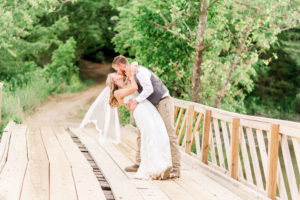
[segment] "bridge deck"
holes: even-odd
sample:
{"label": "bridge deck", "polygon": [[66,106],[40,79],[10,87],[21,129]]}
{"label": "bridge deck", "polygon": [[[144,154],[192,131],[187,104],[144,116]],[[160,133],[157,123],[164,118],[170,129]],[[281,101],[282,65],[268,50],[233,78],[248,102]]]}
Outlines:
{"label": "bridge deck", "polygon": [[232,200],[239,199],[258,199],[258,196],[240,194],[240,188],[236,185],[229,183],[222,184],[206,173],[203,168],[199,167],[195,161],[190,160],[190,156],[184,155],[182,162],[182,177],[178,179],[162,181],[149,181],[137,180],[133,178],[134,173],[128,173],[124,171],[124,167],[133,164],[135,157],[136,141],[136,134],[132,129],[126,128],[122,128],[122,142],[118,145],[107,145],[101,146],[97,141],[97,135],[93,129],[87,129],[81,130],[77,128],[70,128],[67,132],[64,128],[43,127],[29,128],[25,125],[18,125],[5,132],[1,140],[0,147],[0,200],[29,199],[44,199],[63,200],[68,199],[97,200],[106,199],[103,191],[96,177],[90,164],[73,141],[69,134],[75,134],[81,141],[87,149],[109,183],[115,199],[123,199],[133,200],[145,199],[149,200],[180,199],[191,200],[206,199],[228,199]]}
{"label": "bridge deck", "polygon": [[108,180],[111,186],[116,199],[145,199],[149,200],[160,199],[162,200],[167,199],[181,200],[182,199],[190,200],[209,199],[228,199],[232,200],[241,199],[261,199],[261,196],[254,193],[250,194],[241,192],[239,186],[228,183],[223,181],[223,185],[217,182],[212,174],[211,176],[204,172],[205,169],[201,168],[195,160],[191,159],[191,157],[182,152],[183,157],[182,162],[181,178],[172,180],[160,181],[145,181],[133,179],[134,173],[129,173],[124,171],[125,167],[133,164],[135,160],[136,140],[136,134],[134,130],[130,128],[122,128],[121,132],[122,136],[122,140],[120,144],[116,145],[111,144],[99,145],[97,141],[97,133],[91,129],[86,129],[82,130],[74,128],[70,128],[71,132],[78,136],[90,153]]}
{"label": "bridge deck", "polygon": [[55,200],[76,199],[90,199],[104,200],[106,199],[91,166],[73,141],[68,133],[63,129],[46,127],[38,128],[32,128],[28,129],[26,125],[16,125],[12,130],[5,132],[1,140],[0,149],[0,175],[0,200],[13,200],[17,199],[28,200],[35,200],[51,199]]}

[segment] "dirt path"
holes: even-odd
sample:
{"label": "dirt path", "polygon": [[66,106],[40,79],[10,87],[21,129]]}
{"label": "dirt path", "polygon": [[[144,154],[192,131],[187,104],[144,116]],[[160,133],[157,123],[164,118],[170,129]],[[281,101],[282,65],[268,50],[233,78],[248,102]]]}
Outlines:
{"label": "dirt path", "polygon": [[26,118],[24,122],[29,125],[42,126],[71,126],[78,125],[81,121],[89,107],[96,98],[104,88],[106,84],[102,83],[103,84],[98,84],[82,92],[78,93],[72,93],[56,95],[49,98],[45,103],[38,107],[34,113]]}
{"label": "dirt path", "polygon": [[110,72],[111,66],[110,64],[99,64],[86,61],[82,61],[80,67],[81,75],[86,78],[91,78],[95,80],[97,84],[93,86],[82,92],[76,93],[72,93],[56,95],[51,97],[44,103],[37,108],[32,115],[28,116],[24,120],[24,122],[29,125],[42,126],[71,126],[78,125],[81,121],[90,106],[96,98],[105,87],[105,83],[106,75]]}

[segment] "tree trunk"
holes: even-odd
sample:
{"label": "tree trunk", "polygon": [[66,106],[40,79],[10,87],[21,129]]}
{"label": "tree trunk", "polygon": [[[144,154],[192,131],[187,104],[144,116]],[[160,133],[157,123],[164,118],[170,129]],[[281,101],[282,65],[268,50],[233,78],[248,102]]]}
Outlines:
{"label": "tree trunk", "polygon": [[193,68],[192,83],[192,88],[193,86],[192,93],[192,98],[191,100],[195,102],[201,103],[201,80],[202,70],[201,66],[203,59],[203,53],[206,47],[204,41],[204,37],[206,29],[207,19],[208,12],[209,0],[202,0],[201,5],[201,7],[199,19],[197,32],[196,43],[195,51]]}

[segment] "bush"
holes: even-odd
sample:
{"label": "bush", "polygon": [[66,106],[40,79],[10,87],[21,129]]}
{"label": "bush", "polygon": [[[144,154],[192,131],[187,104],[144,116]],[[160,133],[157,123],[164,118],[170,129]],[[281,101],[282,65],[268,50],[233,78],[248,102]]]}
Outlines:
{"label": "bush", "polygon": [[130,111],[123,105],[122,105],[118,108],[119,114],[120,124],[123,125],[129,124],[130,122]]}

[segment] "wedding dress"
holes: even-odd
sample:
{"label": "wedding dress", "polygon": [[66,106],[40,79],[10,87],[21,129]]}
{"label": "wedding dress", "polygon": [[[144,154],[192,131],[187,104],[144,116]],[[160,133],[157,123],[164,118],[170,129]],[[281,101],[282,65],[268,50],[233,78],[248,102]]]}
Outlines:
{"label": "wedding dress", "polygon": [[[172,166],[170,147],[169,139],[167,131],[164,123],[157,109],[147,100],[145,100],[137,105],[136,109],[134,110],[133,114],[136,124],[140,130],[141,136],[141,162],[138,170],[136,174],[135,173],[135,178],[140,179],[151,179],[152,176],[160,175],[165,169]],[[137,97],[139,93],[136,92],[124,98],[124,102],[127,103],[128,101]]]}

